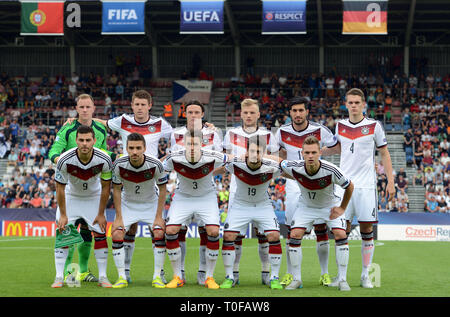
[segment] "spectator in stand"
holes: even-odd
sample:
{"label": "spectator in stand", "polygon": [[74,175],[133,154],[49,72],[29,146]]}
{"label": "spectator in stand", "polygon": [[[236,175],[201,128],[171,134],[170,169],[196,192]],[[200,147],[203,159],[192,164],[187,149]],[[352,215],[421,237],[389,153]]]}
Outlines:
{"label": "spectator in stand", "polygon": [[426,211],[432,213],[434,213],[438,211],[438,201],[437,203],[435,195],[431,195],[430,198],[425,201],[426,205]]}
{"label": "spectator in stand", "polygon": [[33,197],[30,201],[31,206],[34,208],[43,208],[43,201],[41,197],[40,197],[38,192],[36,192]]}

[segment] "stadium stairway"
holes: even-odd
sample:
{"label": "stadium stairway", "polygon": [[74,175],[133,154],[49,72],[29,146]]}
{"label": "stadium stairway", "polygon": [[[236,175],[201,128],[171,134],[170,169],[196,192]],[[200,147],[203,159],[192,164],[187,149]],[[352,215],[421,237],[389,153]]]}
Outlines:
{"label": "stadium stairway", "polygon": [[[389,146],[389,150],[391,157],[393,167],[397,173],[402,166],[407,174],[408,182],[408,190],[407,192],[409,200],[409,212],[422,212],[423,210],[425,195],[425,188],[421,185],[417,186],[413,186],[412,182],[413,176],[415,173],[415,168],[406,165],[406,157],[405,152],[403,148],[403,134],[389,133],[388,132],[387,137]],[[379,162],[379,158],[377,158],[376,162]]]}
{"label": "stadium stairway", "polygon": [[226,104],[225,99],[228,93],[229,89],[227,88],[216,88],[212,90],[211,102],[209,108],[208,120],[213,123],[218,128],[222,129],[224,135],[225,134],[226,122]]}
{"label": "stadium stairway", "polygon": [[5,184],[8,182],[7,168],[7,164],[8,160],[6,159],[0,159],[0,174],[1,176],[0,181]]}

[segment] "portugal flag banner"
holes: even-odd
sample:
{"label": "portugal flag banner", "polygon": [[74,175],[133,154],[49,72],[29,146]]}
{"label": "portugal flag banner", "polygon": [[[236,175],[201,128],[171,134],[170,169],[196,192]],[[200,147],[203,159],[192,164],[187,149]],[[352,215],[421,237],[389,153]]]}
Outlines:
{"label": "portugal flag banner", "polygon": [[353,34],[384,35],[388,34],[387,29],[387,9],[388,1],[386,0],[377,1],[367,0],[343,0],[343,27],[342,34]]}
{"label": "portugal flag banner", "polygon": [[55,0],[51,1],[41,1],[21,0],[21,35],[64,35],[64,1],[59,1]]}

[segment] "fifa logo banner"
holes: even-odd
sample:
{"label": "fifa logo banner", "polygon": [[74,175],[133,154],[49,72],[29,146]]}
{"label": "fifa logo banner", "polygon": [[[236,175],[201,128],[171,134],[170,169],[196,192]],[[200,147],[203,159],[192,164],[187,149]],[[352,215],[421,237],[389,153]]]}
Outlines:
{"label": "fifa logo banner", "polygon": [[55,36],[64,35],[64,1],[41,1],[21,0],[21,35],[50,35]]}
{"label": "fifa logo banner", "polygon": [[224,25],[223,23],[224,19],[223,15],[224,5],[224,0],[218,0],[208,1],[200,0],[180,0],[181,4],[180,29],[180,34],[224,34]]}
{"label": "fifa logo banner", "polygon": [[262,17],[262,34],[306,34],[306,0],[297,1],[291,0],[282,0],[278,1],[270,0],[262,0],[263,4]]}
{"label": "fifa logo banner", "polygon": [[102,30],[101,34],[106,35],[126,35],[145,34],[145,6],[146,0],[121,1],[107,0],[102,0]]}
{"label": "fifa logo banner", "polygon": [[343,0],[343,27],[342,34],[351,34],[384,35],[388,34],[387,29],[387,9],[388,1],[386,0],[379,1],[363,0]]}

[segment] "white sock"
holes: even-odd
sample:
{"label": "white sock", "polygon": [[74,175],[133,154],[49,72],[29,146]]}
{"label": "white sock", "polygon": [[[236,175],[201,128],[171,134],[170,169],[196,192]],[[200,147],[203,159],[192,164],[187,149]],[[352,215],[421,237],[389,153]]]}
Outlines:
{"label": "white sock", "polygon": [[329,247],[329,241],[327,240],[325,241],[320,241],[316,243],[316,251],[318,256],[321,269],[321,275],[328,273]]}
{"label": "white sock", "polygon": [[184,271],[185,267],[186,248],[186,242],[184,241],[179,241],[180,248],[181,252],[181,260],[180,258],[181,264],[181,271]]}
{"label": "white sock", "polygon": [[235,243],[235,257],[233,271],[235,272],[239,272],[240,258],[241,260],[242,250],[242,245],[239,245]]}
{"label": "white sock", "polygon": [[293,278],[294,280],[301,281],[301,270],[302,254],[302,250],[301,246],[295,247],[291,246],[289,249],[290,256],[292,268],[293,272],[292,271]]}
{"label": "white sock", "polygon": [[269,259],[271,270],[271,276],[270,278],[271,280],[279,277],[279,272],[281,265],[282,251],[280,241],[276,241],[274,242],[270,242],[269,253]]}
{"label": "white sock", "polygon": [[125,261],[125,268],[126,270],[130,270],[132,259],[135,247],[135,243],[134,241],[130,242],[125,242],[124,240]]}
{"label": "white sock", "polygon": [[229,278],[234,279],[233,273],[233,269],[235,261],[235,256],[236,256],[233,242],[228,242],[224,241],[223,243],[222,252],[222,257],[225,270],[226,278]]}
{"label": "white sock", "polygon": [[118,273],[119,278],[126,279],[125,272],[125,252],[123,246],[120,248],[114,249],[113,247],[112,251],[113,257]]}
{"label": "white sock", "polygon": [[338,281],[346,281],[347,277],[347,270],[349,258],[349,249],[348,244],[346,241],[345,244],[341,244],[341,245],[336,244],[335,248],[336,256],[336,261],[338,269]]}
{"label": "white sock", "polygon": [[372,239],[370,240],[362,240],[361,252],[362,258],[362,272],[361,277],[368,277],[369,273],[370,267],[371,266],[374,252],[374,240]]}
{"label": "white sock", "polygon": [[181,249],[179,246],[178,248],[172,249],[168,249],[166,250],[170,261],[172,266],[174,276],[182,277],[181,272]]}
{"label": "white sock", "polygon": [[290,258],[289,247],[290,249],[289,243],[289,239],[287,239],[286,242],[285,251],[286,249],[286,256],[287,270],[286,274],[292,274],[292,267]]}
{"label": "white sock", "polygon": [[154,258],[154,270],[153,279],[154,279],[161,276],[161,270],[163,269],[164,265],[165,258],[166,252],[166,248],[164,247],[155,247],[153,248]]}
{"label": "white sock", "polygon": [[270,272],[269,250],[269,242],[264,242],[266,243],[258,243],[258,251],[261,262],[261,271],[264,272]]}
{"label": "white sock", "polygon": [[56,278],[63,279],[64,277],[64,269],[65,263],[67,259],[69,251],[69,248],[55,248],[54,252],[55,260]]}
{"label": "white sock", "polygon": [[205,254],[206,250],[206,246],[201,245],[199,249],[199,267],[198,271],[201,271],[206,272],[206,256]]}
{"label": "white sock", "polygon": [[107,271],[108,250],[108,249],[109,248],[103,248],[99,249],[94,249],[94,252],[97,263],[99,274],[99,279],[103,277],[107,277],[106,273]]}
{"label": "white sock", "polygon": [[213,277],[215,268],[217,261],[219,253],[219,250],[212,250],[208,248],[206,250],[206,278],[211,277]]}

